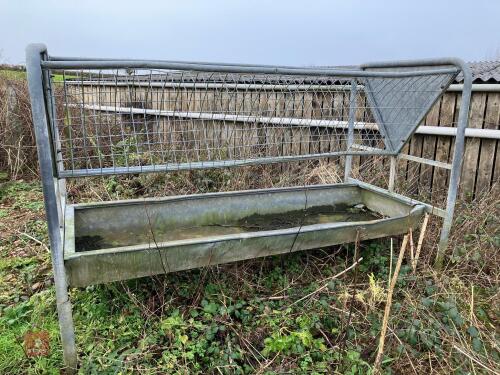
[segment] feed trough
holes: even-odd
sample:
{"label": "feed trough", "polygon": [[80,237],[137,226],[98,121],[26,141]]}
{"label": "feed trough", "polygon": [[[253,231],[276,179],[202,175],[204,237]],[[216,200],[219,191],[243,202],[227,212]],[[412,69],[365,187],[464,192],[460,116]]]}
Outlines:
{"label": "feed trough", "polygon": [[[54,271],[58,312],[65,363],[69,369],[77,369],[77,355],[68,286],[78,287],[190,269],[401,234],[416,226],[425,212],[443,217],[439,255],[445,250],[451,225],[460,173],[471,88],[470,72],[461,60],[451,58],[366,64],[349,68],[322,68],[145,60],[82,58],[49,56],[45,46],[36,44],[27,47],[27,70]],[[70,202],[66,192],[66,180],[71,179],[154,173],[192,173],[198,170],[223,170],[228,174],[241,169],[278,165],[273,174],[285,170],[293,162],[295,174],[307,174],[307,165],[321,161],[327,170],[335,163],[344,170],[343,182],[335,184],[304,183],[300,186],[270,187],[239,191],[219,191],[200,194],[86,203]],[[460,72],[465,76],[452,163],[438,162],[412,156],[411,161],[450,170],[446,207],[439,207],[395,192],[395,172],[397,159],[405,157],[403,148],[431,108]],[[353,159],[375,157],[386,160],[390,168],[387,186],[381,187],[353,177]]]}
{"label": "feed trough", "polygon": [[356,241],[359,232],[360,239],[364,240],[400,234],[415,226],[425,211],[425,206],[418,204],[410,204],[387,194],[371,191],[353,184],[337,184],[303,187],[231,192],[89,204],[67,206],[65,233],[65,250],[64,257],[70,285],[81,286],[153,275],[260,257],[329,246]]}

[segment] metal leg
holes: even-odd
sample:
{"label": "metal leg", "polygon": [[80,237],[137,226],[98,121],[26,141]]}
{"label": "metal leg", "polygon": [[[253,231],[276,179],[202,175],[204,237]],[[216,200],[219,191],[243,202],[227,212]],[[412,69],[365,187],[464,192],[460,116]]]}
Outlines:
{"label": "metal leg", "polygon": [[73,323],[71,303],[69,299],[67,282],[66,281],[64,267],[61,271],[58,266],[54,263],[54,273],[56,292],[57,309],[60,329],[64,363],[70,373],[76,372],[77,366],[77,353],[76,349],[74,327]]}
{"label": "metal leg", "polygon": [[459,60],[456,65],[461,67],[464,77],[464,81],[456,135],[454,152],[447,198],[446,215],[444,218],[435,264],[436,269],[441,269],[444,258],[444,254],[448,244],[449,234],[452,226],[456,201],[462,166],[465,143],[465,131],[468,124],[469,108],[471,96],[472,84],[472,76],[470,70],[466,64]]}
{"label": "metal leg", "polygon": [[[73,323],[64,263],[61,227],[63,223],[62,212],[59,208],[63,202],[60,200],[61,194],[58,194],[59,182],[55,177],[56,173],[52,155],[52,146],[50,141],[49,130],[46,115],[46,108],[43,91],[44,87],[43,73],[40,67],[42,56],[46,55],[46,48],[42,45],[29,45],[26,51],[26,59],[29,88],[32,106],[32,113],[37,146],[41,177],[48,228],[56,292],[57,309],[61,334],[64,362],[70,373],[76,372],[77,364],[77,356]],[[62,182],[61,187],[65,187]]]}

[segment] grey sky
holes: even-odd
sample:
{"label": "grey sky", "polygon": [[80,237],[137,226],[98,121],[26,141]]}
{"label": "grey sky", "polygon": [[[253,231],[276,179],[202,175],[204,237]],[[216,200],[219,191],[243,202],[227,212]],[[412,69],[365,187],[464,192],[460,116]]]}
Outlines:
{"label": "grey sky", "polygon": [[60,1],[50,0],[0,0],[0,59],[9,63],[24,62],[24,48],[28,42],[45,42],[52,55],[144,58],[300,65],[325,65],[354,64],[372,60],[445,56],[457,56],[469,61],[500,58],[500,0],[320,0],[255,1],[217,0],[186,0],[172,1],[150,0],[112,0]]}

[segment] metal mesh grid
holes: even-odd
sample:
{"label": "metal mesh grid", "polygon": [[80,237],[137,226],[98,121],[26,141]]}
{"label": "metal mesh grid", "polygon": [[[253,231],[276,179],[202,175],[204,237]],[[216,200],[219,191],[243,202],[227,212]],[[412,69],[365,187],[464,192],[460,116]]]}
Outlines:
{"label": "metal mesh grid", "polygon": [[[81,70],[51,71],[52,85],[49,97],[53,105],[50,115],[59,174],[63,177],[207,168],[269,163],[353,154],[361,155],[394,153],[398,149],[394,144],[406,141],[427,111],[453,77],[452,73],[435,74],[396,78],[380,78],[261,74],[184,71],[161,69],[138,70],[105,69],[101,70]],[[353,130],[352,139],[347,135],[350,122]]]}

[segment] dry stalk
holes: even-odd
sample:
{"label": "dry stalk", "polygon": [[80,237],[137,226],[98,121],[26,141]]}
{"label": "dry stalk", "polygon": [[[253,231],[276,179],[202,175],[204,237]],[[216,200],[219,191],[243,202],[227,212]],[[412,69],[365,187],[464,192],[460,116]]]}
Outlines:
{"label": "dry stalk", "polygon": [[413,231],[411,227],[408,234],[409,238],[408,240],[410,245],[410,263],[413,265],[415,257],[413,238]]}
{"label": "dry stalk", "polygon": [[412,264],[413,272],[416,272],[417,263],[419,258],[425,236],[426,230],[430,215],[427,212],[424,217],[424,220],[422,224],[420,232],[416,250],[414,259],[412,259]]}
{"label": "dry stalk", "polygon": [[[337,274],[331,277],[322,280],[323,282],[328,281],[330,281],[336,279],[355,267],[364,259],[361,257],[350,266]],[[325,283],[324,285],[314,291],[290,304],[288,307],[290,307],[318,293],[327,288],[328,284],[329,283]]]}
{"label": "dry stalk", "polygon": [[384,314],[381,331],[379,343],[378,351],[374,365],[374,374],[380,373],[380,367],[384,350],[385,339],[387,330],[389,316],[390,314],[392,302],[392,297],[399,273],[402,262],[407,245],[409,236],[405,235],[402,243],[397,262],[388,292]]}
{"label": "dry stalk", "polygon": [[390,275],[392,275],[392,271],[393,257],[393,243],[394,241],[392,237],[391,236],[390,243],[390,255],[389,272],[388,284],[387,286],[389,289],[390,285]]}
{"label": "dry stalk", "polygon": [[17,79],[8,78],[0,75],[0,169],[7,171],[12,180],[22,177],[31,177],[36,176],[37,161],[34,134],[32,124],[30,100],[26,81]]}
{"label": "dry stalk", "polygon": [[38,239],[32,236],[27,233],[16,230],[16,232],[22,236],[24,236],[40,245],[49,253],[50,253],[50,250],[46,244]]}
{"label": "dry stalk", "polygon": [[500,373],[498,372],[484,364],[472,356],[455,344],[453,344],[453,347],[459,352],[465,356],[473,362],[477,364],[487,370],[489,373],[498,375]]}

